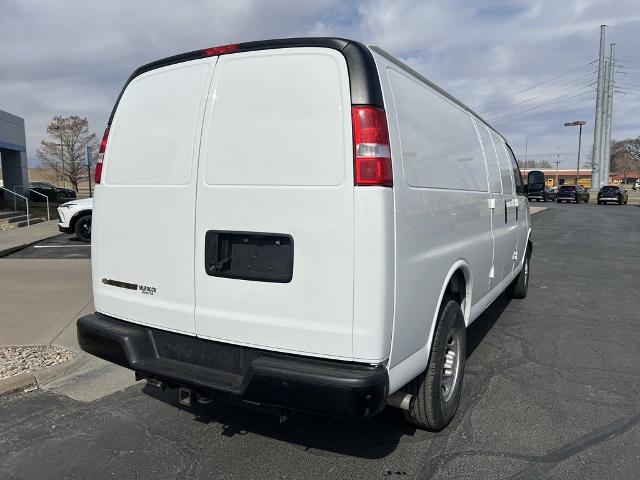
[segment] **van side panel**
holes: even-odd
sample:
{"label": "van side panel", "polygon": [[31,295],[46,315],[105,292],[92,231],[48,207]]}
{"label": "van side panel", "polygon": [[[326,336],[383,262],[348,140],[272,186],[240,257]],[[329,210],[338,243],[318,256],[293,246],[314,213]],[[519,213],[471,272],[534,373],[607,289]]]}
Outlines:
{"label": "van side panel", "polygon": [[354,313],[353,342],[354,360],[378,363],[388,359],[390,353],[393,324],[393,310],[395,275],[394,212],[393,190],[385,187],[354,187]]}
{"label": "van side panel", "polygon": [[102,182],[96,186],[94,200],[92,261],[94,300],[96,311],[124,320],[188,334],[194,335],[193,257],[196,181],[196,169],[200,132],[204,111],[204,100],[216,56],[206,59],[173,65],[148,72],[135,78],[124,91],[112,122],[104,162]]}
{"label": "van side panel", "polygon": [[[353,359],[353,167],[353,154],[348,71],[344,57],[333,49],[312,47],[277,49],[233,54],[221,56],[215,70],[209,97],[201,145],[197,199],[195,250],[196,330],[200,337],[238,344],[307,355],[349,360]],[[292,276],[289,281],[274,282],[210,275],[204,267],[208,254],[206,236],[211,231],[242,232],[247,241],[259,232],[290,236],[293,250]],[[257,262],[262,253],[256,250]]]}
{"label": "van side panel", "polygon": [[[493,245],[487,174],[478,137],[469,114],[433,89],[376,54],[375,58],[381,74],[385,104],[390,125],[394,180],[396,235],[395,239],[396,257],[395,311],[390,364],[391,369],[418,351],[429,350],[438,310],[440,294],[451,268],[457,264],[464,267],[467,285],[467,296],[463,311],[468,323],[471,306],[488,290]],[[411,373],[414,377],[427,365],[423,364],[420,370]],[[391,371],[391,384],[397,384]]]}

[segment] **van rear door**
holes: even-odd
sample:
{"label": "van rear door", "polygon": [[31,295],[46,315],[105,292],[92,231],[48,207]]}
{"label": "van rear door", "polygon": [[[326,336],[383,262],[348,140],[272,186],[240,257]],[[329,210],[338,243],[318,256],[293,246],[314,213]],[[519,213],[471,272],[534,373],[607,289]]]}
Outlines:
{"label": "van rear door", "polygon": [[221,341],[296,353],[344,359],[352,358],[353,298],[353,155],[349,79],[345,58],[337,51],[329,48],[299,47],[237,53],[221,56],[215,68],[203,127],[197,189],[195,248],[195,317],[197,336]]}
{"label": "van rear door", "polygon": [[194,235],[197,159],[206,93],[217,56],[205,59],[177,64],[153,70],[135,77],[123,92],[110,126],[101,183],[97,185],[94,203],[93,239],[95,244],[92,249],[94,298],[97,311],[125,320],[194,335]]}

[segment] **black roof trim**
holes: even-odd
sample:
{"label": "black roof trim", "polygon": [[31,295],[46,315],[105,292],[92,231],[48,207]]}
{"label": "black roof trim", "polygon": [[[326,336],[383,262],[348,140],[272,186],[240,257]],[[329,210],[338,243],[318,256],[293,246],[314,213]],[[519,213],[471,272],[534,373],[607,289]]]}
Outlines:
{"label": "black roof trim", "polygon": [[429,80],[421,74],[379,47],[375,46],[371,46],[370,49],[379,54],[388,60],[417,78],[446,98],[476,117],[490,128],[508,143],[503,135],[495,128],[478,114],[459,100]]}
{"label": "black roof trim", "polygon": [[[373,56],[368,48],[359,42],[341,38],[323,37],[312,37],[308,38],[292,38],[247,42],[237,44],[238,49],[225,54],[271,49],[301,47],[323,47],[338,50],[344,55],[349,73],[351,92],[351,100],[353,105],[368,105],[383,106],[383,97],[377,70]],[[108,121],[109,126],[111,124],[117,107],[126,88],[133,79],[142,74],[155,69],[187,61],[205,58],[204,50],[196,50],[189,52],[172,56],[146,64],[136,69],[127,80],[117,99]]]}

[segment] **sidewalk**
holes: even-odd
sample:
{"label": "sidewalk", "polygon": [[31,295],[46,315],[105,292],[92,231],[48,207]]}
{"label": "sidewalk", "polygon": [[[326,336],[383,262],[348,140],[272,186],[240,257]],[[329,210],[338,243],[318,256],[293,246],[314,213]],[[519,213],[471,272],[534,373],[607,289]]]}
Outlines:
{"label": "sidewalk", "polygon": [[44,222],[28,227],[22,227],[0,232],[0,258],[32,244],[59,234],[57,224],[58,220],[53,220]]}
{"label": "sidewalk", "polygon": [[48,369],[27,376],[30,382],[36,382],[38,387],[59,393],[81,401],[89,402],[132,385],[135,381],[131,371],[90,356],[82,352],[78,344],[76,334],[76,320],[81,316],[94,311],[91,284],[91,264],[89,260],[0,258],[0,345],[58,345],[74,351],[78,354],[77,358],[54,367],[56,375],[47,374]]}

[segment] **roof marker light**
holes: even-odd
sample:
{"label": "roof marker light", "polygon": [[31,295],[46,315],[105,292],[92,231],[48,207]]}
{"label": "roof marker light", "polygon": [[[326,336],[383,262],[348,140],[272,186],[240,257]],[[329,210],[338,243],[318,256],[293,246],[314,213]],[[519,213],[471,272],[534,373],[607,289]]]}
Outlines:
{"label": "roof marker light", "polygon": [[202,50],[204,57],[214,56],[226,54],[235,52],[239,50],[239,44],[229,44],[225,45],[207,48]]}

